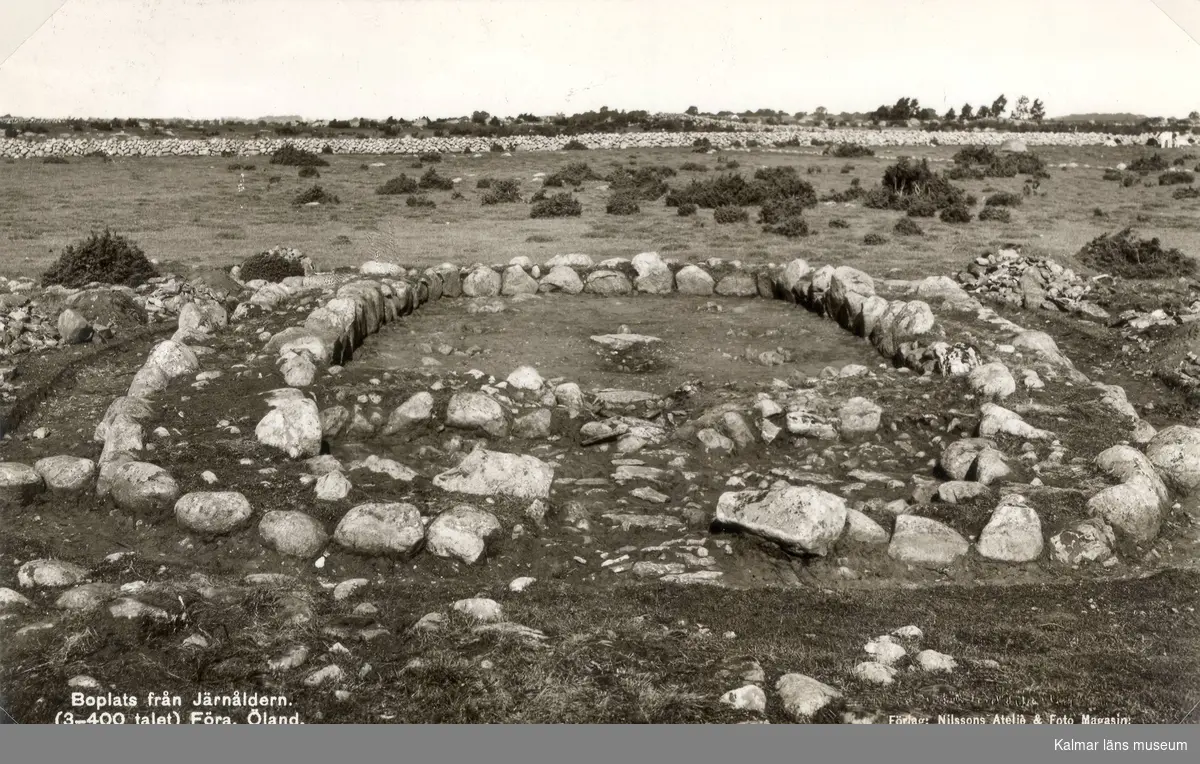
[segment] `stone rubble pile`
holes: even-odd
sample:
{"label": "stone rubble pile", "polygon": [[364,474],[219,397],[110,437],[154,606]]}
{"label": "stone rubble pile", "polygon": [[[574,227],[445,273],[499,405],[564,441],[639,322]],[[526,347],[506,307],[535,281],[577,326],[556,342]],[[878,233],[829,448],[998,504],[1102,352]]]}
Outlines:
{"label": "stone rubble pile", "polygon": [[994,254],[979,257],[958,275],[958,279],[971,293],[988,299],[1026,308],[1040,308],[1080,314],[1100,319],[1108,319],[1108,313],[1087,299],[1093,290],[1092,281],[1050,259],[1025,255],[1014,249],[1001,249]]}

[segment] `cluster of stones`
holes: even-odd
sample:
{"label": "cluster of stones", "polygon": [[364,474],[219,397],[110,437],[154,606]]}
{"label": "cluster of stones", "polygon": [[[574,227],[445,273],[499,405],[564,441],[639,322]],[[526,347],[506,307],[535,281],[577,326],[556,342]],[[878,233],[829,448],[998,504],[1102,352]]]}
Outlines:
{"label": "cluster of stones", "polygon": [[[471,137],[415,138],[223,138],[193,139],[111,136],[100,138],[40,138],[0,139],[0,156],[19,159],[52,156],[82,156],[98,151],[121,157],[254,155],[269,154],[287,143],[318,153],[327,145],[334,153],[357,155],[487,152],[494,141],[490,138]],[[1009,138],[1005,132],[950,131],[838,129],[780,127],[773,130],[746,130],[735,132],[693,132],[593,133],[567,137],[517,136],[504,139],[505,145],[521,151],[560,151],[569,141],[579,141],[591,149],[616,149],[674,147],[691,147],[699,140],[707,140],[713,148],[726,149],[755,136],[765,145],[794,139],[807,146],[832,142],[851,142],[869,146],[1000,145]],[[1022,132],[1020,139],[1030,146],[1144,145],[1151,136],[1118,136],[1099,133]]]}
{"label": "cluster of stones", "polygon": [[176,319],[185,305],[196,300],[223,300],[230,295],[230,290],[168,276],[153,278],[138,288],[94,284],[82,289],[72,289],[56,285],[40,289],[32,279],[0,279],[0,353],[8,356],[66,345],[91,342],[99,343],[112,338],[122,322],[135,325],[161,323]]}
{"label": "cluster of stones", "polygon": [[994,254],[979,257],[957,276],[959,281],[976,295],[1000,302],[1033,309],[1039,308],[1081,314],[1101,319],[1108,319],[1108,313],[1087,300],[1093,289],[1091,281],[1068,268],[1048,258],[1024,255],[1013,249],[1000,249]]}
{"label": "cluster of stones", "polygon": [[[959,668],[959,661],[949,655],[930,649],[920,649],[925,636],[918,626],[909,625],[872,639],[863,646],[863,660],[853,667],[851,675],[858,682],[880,686],[894,685],[903,670],[927,681],[930,676],[943,676],[951,674]],[[808,675],[793,672],[784,674],[776,681],[774,688],[787,715],[794,721],[804,723],[819,721],[838,723],[875,723],[881,721],[870,714],[850,709],[844,691]],[[721,695],[720,702],[734,709],[757,714],[765,714],[767,698],[762,686],[766,681],[766,675],[760,663],[751,657],[738,657],[725,660],[718,670],[717,678],[741,681],[746,683]],[[993,660],[969,661],[973,668],[995,670],[1001,665]],[[916,721],[916,716],[904,715]]]}

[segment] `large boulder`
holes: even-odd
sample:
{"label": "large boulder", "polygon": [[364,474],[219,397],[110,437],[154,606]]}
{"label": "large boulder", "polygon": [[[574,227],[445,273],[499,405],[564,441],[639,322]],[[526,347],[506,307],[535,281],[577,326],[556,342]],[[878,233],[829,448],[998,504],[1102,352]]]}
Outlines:
{"label": "large boulder", "polygon": [[553,267],[541,280],[538,291],[547,292],[561,292],[571,295],[576,295],[583,291],[584,286],[575,269],[565,265],[559,265]]}
{"label": "large boulder", "polygon": [[382,431],[383,435],[388,436],[397,434],[429,420],[432,415],[434,399],[431,393],[423,391],[413,395],[393,411]]}
{"label": "large boulder", "polygon": [[469,505],[460,505],[439,515],[428,525],[426,545],[429,552],[439,557],[457,559],[468,564],[476,563],[484,555],[489,544],[501,531],[500,523],[492,513],[477,509]]}
{"label": "large boulder", "polygon": [[96,473],[96,463],[90,459],[68,455],[60,455],[39,459],[34,465],[34,469],[42,478],[47,489],[54,493],[75,494],[83,491],[91,485]]}
{"label": "large boulder", "polygon": [[803,674],[791,673],[782,676],[776,683],[776,688],[785,711],[794,721],[803,722],[811,721],[820,710],[841,697],[842,693],[835,688]]}
{"label": "large boulder", "polygon": [[62,342],[69,345],[86,343],[92,339],[93,330],[90,322],[75,310],[68,308],[61,312],[57,320],[57,329]]}
{"label": "large boulder", "polygon": [[806,260],[799,257],[788,262],[776,276],[776,286],[780,296],[791,302],[796,302],[798,298],[797,290],[807,283],[807,279],[811,276],[813,270]]}
{"label": "large boulder", "polygon": [[845,327],[849,328],[866,298],[875,295],[873,279],[867,274],[857,269],[846,266],[836,267],[831,277],[828,291],[825,295],[825,312]]}
{"label": "large boulder", "polygon": [[1026,422],[1016,413],[991,402],[983,404],[980,408],[982,416],[978,428],[978,436],[988,438],[1001,434],[1005,434],[1032,440],[1044,439],[1049,440],[1055,437],[1053,432],[1034,427]]}
{"label": "large boulder", "polygon": [[179,495],[179,487],[173,477],[163,468],[148,462],[128,461],[117,464],[113,469],[108,484],[111,497],[118,507],[135,512],[151,514],[165,512],[173,506]]}
{"label": "large boulder", "polygon": [[933,567],[943,567],[953,563],[969,552],[969,543],[957,532],[936,520],[911,514],[897,515],[888,554],[891,558],[904,563]]}
{"label": "large boulder", "polygon": [[520,265],[511,265],[503,272],[500,294],[506,296],[513,296],[525,294],[536,294],[539,286],[537,281],[530,276]]}
{"label": "large boulder", "polygon": [[1034,509],[1028,505],[1022,495],[1010,494],[1003,499],[993,512],[988,522],[980,534],[976,549],[983,558],[1007,562],[1028,562],[1040,558],[1043,548],[1043,536],[1040,518]]}
{"label": "large boulder", "polygon": [[101,421],[96,427],[93,436],[93,441],[104,442],[108,439],[108,428],[115,421],[122,418],[137,422],[152,418],[154,413],[146,399],[122,396],[117,398],[110,404]]}
{"label": "large boulder", "polygon": [[629,294],[633,288],[626,276],[618,271],[603,269],[589,273],[584,283],[584,291],[593,294],[604,296],[620,295]]}
{"label": "large boulder", "polygon": [[470,272],[462,282],[462,294],[468,297],[493,297],[499,295],[502,285],[502,276],[490,267],[480,266]]}
{"label": "large boulder", "polygon": [[223,534],[231,532],[245,523],[251,517],[251,506],[245,496],[239,492],[193,492],[183,496],[175,503],[175,516],[180,525],[190,530],[207,534]]}
{"label": "large boulder", "polygon": [[420,514],[416,507],[407,503],[370,503],[354,507],[346,513],[336,527],[333,537],[336,543],[353,551],[370,555],[407,556],[415,551],[424,540],[425,530]]}
{"label": "large boulder", "polygon": [[636,255],[632,260],[632,266],[637,271],[637,276],[634,281],[634,288],[639,292],[654,294],[670,294],[674,287],[674,276],[666,262],[655,252],[646,252]]}
{"label": "large boulder", "polygon": [[847,506],[842,498],[811,486],[780,485],[766,491],[752,490],[723,493],[718,499],[715,517],[715,522],[767,539],[791,551],[823,556],[841,536],[847,524]]}
{"label": "large boulder", "polygon": [[78,313],[93,326],[99,324],[115,328],[146,325],[148,319],[146,311],[136,302],[132,290],[117,288],[97,288],[82,291],[71,295],[66,302],[67,307]]}
{"label": "large boulder", "polygon": [[311,457],[319,454],[322,437],[322,426],[319,409],[314,401],[295,388],[283,388],[270,392],[267,402],[271,409],[257,424],[255,432],[258,442],[281,450],[294,459]]}
{"label": "large boulder", "polygon": [[873,433],[879,428],[881,419],[882,410],[878,405],[863,397],[856,397],[848,400],[840,406],[837,413],[839,422],[839,431],[846,436],[857,436]]}
{"label": "large boulder", "polygon": [[756,297],[759,293],[757,280],[753,274],[738,270],[727,274],[718,281],[714,290],[717,295],[735,297]]}
{"label": "large boulder", "polygon": [[9,504],[20,505],[28,503],[45,488],[43,478],[36,469],[25,464],[17,462],[0,462],[0,504]]}
{"label": "large boulder", "polygon": [[317,554],[328,541],[328,536],[322,523],[315,518],[299,510],[272,510],[265,513],[259,523],[258,530],[264,544],[283,555],[301,558],[308,558]]}
{"label": "large boulder", "polygon": [[980,452],[986,449],[993,449],[995,445],[994,441],[986,438],[961,438],[946,445],[940,457],[939,464],[942,469],[951,480],[960,481],[967,480]]}
{"label": "large boulder", "polygon": [[1163,479],[1172,489],[1185,496],[1192,494],[1200,487],[1200,428],[1176,425],[1160,430],[1146,446],[1146,455]]}
{"label": "large boulder", "polygon": [[710,296],[714,293],[715,282],[712,276],[696,265],[686,265],[678,271],[675,276],[676,287],[678,292],[683,295],[702,296]]}
{"label": "large boulder", "polygon": [[456,392],[449,401],[446,417],[446,424],[451,427],[475,430],[481,430],[489,435],[502,436],[507,432],[508,426],[504,410],[497,401],[483,392]]}
{"label": "large boulder", "polygon": [[185,375],[191,375],[199,372],[199,362],[194,352],[187,346],[173,340],[164,340],[154,347],[143,366],[135,375],[128,392],[129,397],[145,397],[164,390],[172,380]]}
{"label": "large boulder", "polygon": [[462,460],[459,465],[436,476],[433,480],[435,486],[446,491],[485,496],[504,495],[518,498],[539,499],[548,498],[554,472],[551,465],[533,456],[504,453],[477,448]]}
{"label": "large boulder", "polygon": [[988,399],[1004,399],[1016,392],[1016,382],[1009,370],[1003,363],[994,362],[979,366],[969,372],[967,379],[968,384],[974,393]]}
{"label": "large boulder", "polygon": [[1073,524],[1050,539],[1051,553],[1054,559],[1059,563],[1073,566],[1088,563],[1103,563],[1113,556],[1116,540],[1114,530],[1100,518],[1090,518]]}

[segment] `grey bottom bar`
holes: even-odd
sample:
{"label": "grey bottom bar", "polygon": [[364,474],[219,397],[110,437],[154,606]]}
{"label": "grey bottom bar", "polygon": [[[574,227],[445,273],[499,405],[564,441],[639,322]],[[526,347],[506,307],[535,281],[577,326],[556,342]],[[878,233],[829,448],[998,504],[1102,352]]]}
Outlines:
{"label": "grey bottom bar", "polygon": [[890,764],[955,762],[978,764],[1055,761],[1120,762],[1195,762],[1200,751],[1200,727],[1159,725],[1083,726],[787,726],[750,725],[689,727],[587,726],[360,726],[232,727],[221,731],[179,727],[134,731],[109,727],[24,727],[0,726],[0,761],[24,764],[71,761],[136,763],[240,761],[301,763],[342,761],[434,764],[438,762],[499,764],[503,762],[570,764],[637,762],[704,764],[708,762],[886,762]]}

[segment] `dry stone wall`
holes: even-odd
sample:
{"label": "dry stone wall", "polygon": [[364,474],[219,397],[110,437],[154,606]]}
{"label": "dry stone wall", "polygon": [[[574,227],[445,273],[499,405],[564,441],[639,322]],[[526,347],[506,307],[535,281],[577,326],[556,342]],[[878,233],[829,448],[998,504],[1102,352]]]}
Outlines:
{"label": "dry stone wall", "polygon": [[[289,143],[316,153],[328,145],[334,154],[359,155],[487,152],[496,139],[472,137],[419,138],[343,138],[247,139],[225,138],[199,139],[148,139],[126,136],[98,138],[0,139],[0,156],[14,159],[56,156],[82,156],[99,151],[115,157],[206,156],[251,156],[268,154]],[[558,137],[522,136],[499,139],[503,145],[518,151],[561,151],[569,141],[577,140],[591,149],[615,149],[693,146],[697,140],[706,139],[713,148],[726,149],[757,139],[764,147],[795,138],[802,147],[824,142],[853,143],[875,147],[949,145],[1001,145],[1013,134],[999,132],[841,129],[821,130],[781,130],[766,132],[657,132],[614,134],[588,134]],[[1018,134],[1026,146],[1144,145],[1153,134],[1123,136],[1100,133],[1035,132]],[[1192,143],[1198,138],[1189,134],[1185,139]]]}

